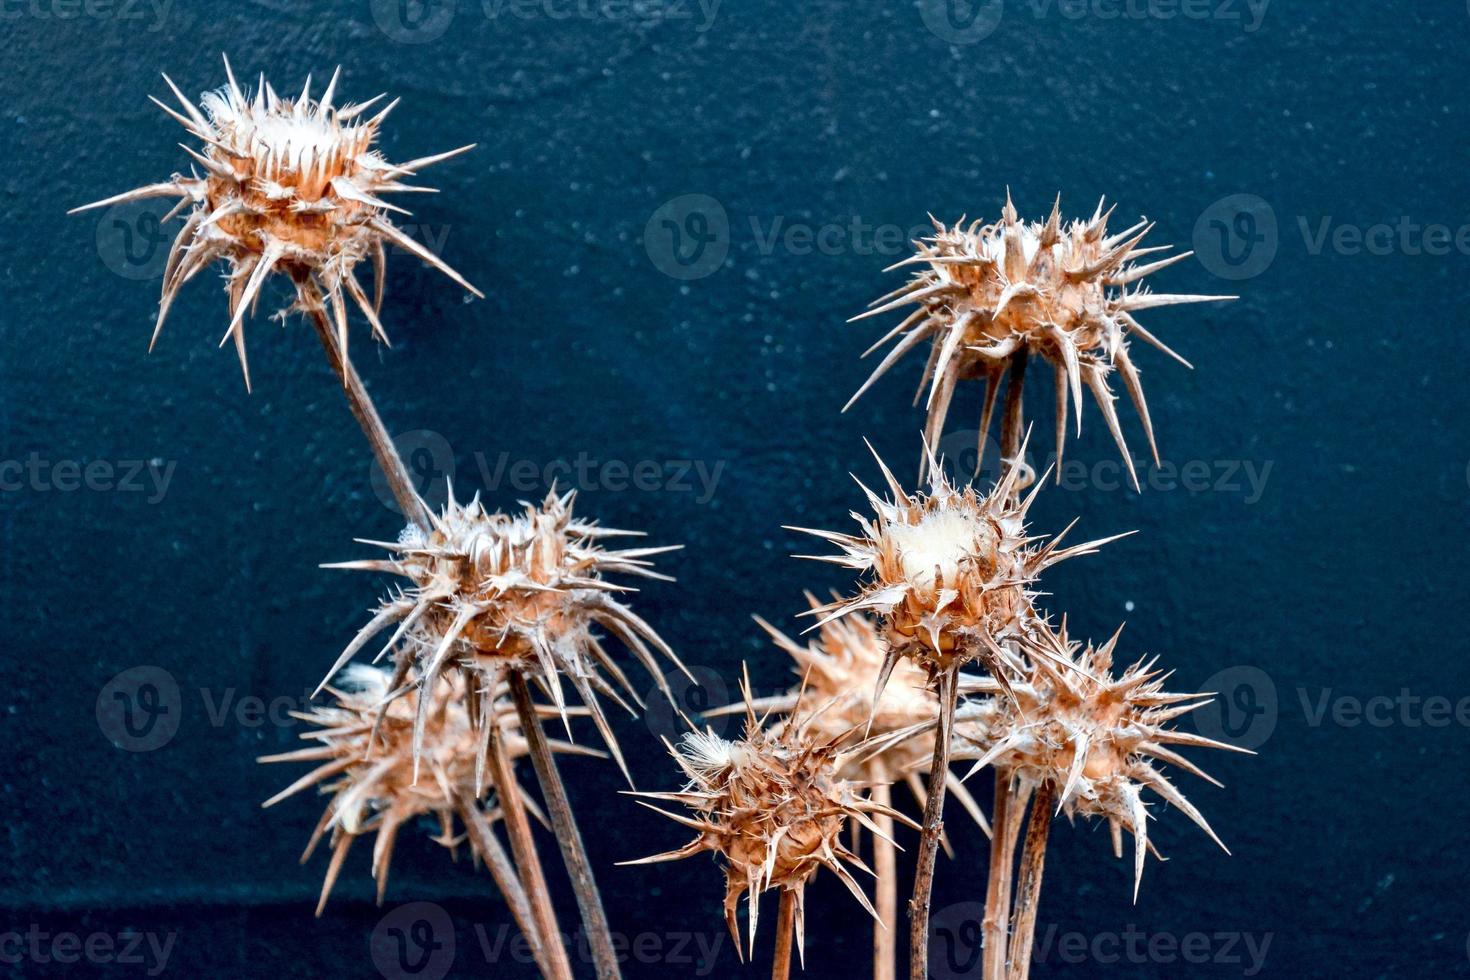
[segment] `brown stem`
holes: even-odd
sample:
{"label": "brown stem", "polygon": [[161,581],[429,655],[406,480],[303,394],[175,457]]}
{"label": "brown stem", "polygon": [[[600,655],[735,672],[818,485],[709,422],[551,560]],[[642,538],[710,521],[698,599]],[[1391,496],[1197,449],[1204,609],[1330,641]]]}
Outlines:
{"label": "brown stem", "polygon": [[985,918],[983,923],[984,943],[983,980],[1005,980],[1007,958],[1008,932],[1015,854],[1021,821],[1030,792],[1015,786],[1010,771],[996,770],[995,803]]}
{"label": "brown stem", "polygon": [[939,690],[940,712],[935,733],[935,746],[928,784],[928,797],[925,809],[913,894],[909,904],[910,926],[910,980],[928,980],[928,939],[930,904],[936,860],[942,834],[942,812],[945,796],[956,701],[956,668],[951,668],[939,675]]}
{"label": "brown stem", "polygon": [[399,455],[361,380],[351,362],[340,349],[338,340],[319,302],[311,306],[308,317],[312,323],[334,371],[343,385],[350,409],[365,434],[374,455],[405,518],[426,530],[431,526],[427,509],[414,488],[411,476]]}
{"label": "brown stem", "polygon": [[[896,970],[897,911],[898,895],[896,849],[891,840],[894,833],[893,818],[882,812],[871,815],[873,820],[887,840],[877,834],[873,835],[874,863],[876,876],[875,895],[875,907],[878,914],[873,933],[874,967],[874,980],[895,980]],[[873,762],[873,800],[885,808],[891,806],[891,789],[887,769],[881,759]]]}
{"label": "brown stem", "polygon": [[[1011,355],[1002,424],[1001,467],[1020,464],[1021,448],[1024,436],[1024,403],[1023,398],[1024,382],[1028,359],[1025,348]],[[1018,480],[1016,490],[1017,496],[1024,487]]]}
{"label": "brown stem", "polygon": [[477,803],[466,794],[459,798],[459,808],[475,852],[480,855],[505,899],[516,922],[530,946],[537,966],[543,974],[552,975],[553,969],[547,956],[530,903],[510,859],[495,834],[486,816]]}
{"label": "brown stem", "polygon": [[562,782],[524,676],[515,670],[509,674],[510,686],[523,732],[564,861],[575,892],[599,980],[616,980],[621,976],[616,953],[594,876]]}
{"label": "brown stem", "polygon": [[483,717],[481,723],[489,726],[487,755],[493,783],[498,788],[504,820],[513,855],[529,900],[536,933],[541,939],[548,963],[543,971],[554,980],[570,980],[573,976],[525,809],[509,759],[500,726],[494,717]]}
{"label": "brown stem", "polygon": [[1055,790],[1049,779],[1039,787],[1032,801],[1020,870],[1020,879],[1016,902],[1010,954],[1009,980],[1025,980],[1029,977],[1030,965],[1048,835],[1051,824]]}
{"label": "brown stem", "polygon": [[772,971],[772,980],[788,980],[790,973],[794,930],[796,893],[790,890],[782,889],[779,910],[775,952]]}

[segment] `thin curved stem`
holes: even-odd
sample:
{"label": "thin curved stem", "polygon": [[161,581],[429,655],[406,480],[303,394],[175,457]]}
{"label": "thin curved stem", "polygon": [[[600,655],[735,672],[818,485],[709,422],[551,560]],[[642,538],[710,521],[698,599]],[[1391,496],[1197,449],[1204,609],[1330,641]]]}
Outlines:
{"label": "thin curved stem", "polygon": [[790,890],[782,889],[779,910],[775,952],[773,961],[772,980],[789,980],[791,963],[794,931],[796,893]]}
{"label": "thin curved stem", "polygon": [[[897,919],[898,894],[896,849],[891,840],[894,833],[894,820],[884,812],[872,814],[873,821],[887,838],[873,834],[874,866],[876,875],[875,894],[875,907],[879,916],[873,927],[874,980],[895,980],[896,969]],[[891,806],[891,790],[887,768],[880,759],[873,762],[873,800],[885,808]]]}
{"label": "thin curved stem", "polygon": [[928,792],[916,870],[913,896],[909,904],[910,926],[910,980],[928,980],[928,938],[931,897],[936,860],[942,834],[942,813],[945,797],[956,702],[956,674],[958,667],[953,667],[940,674],[938,695],[941,709],[935,733],[935,746],[928,784]]}
{"label": "thin curved stem", "polygon": [[622,975],[595,879],[573,813],[524,675],[517,671],[509,671],[509,681],[520,722],[541,787],[542,793],[578,903],[599,980],[617,980]]}
{"label": "thin curved stem", "polygon": [[459,807],[472,845],[484,862],[502,893],[513,916],[531,948],[537,967],[547,976],[553,975],[553,967],[547,955],[530,902],[514,867],[485,815],[476,802],[465,794],[459,798]]}
{"label": "thin curved stem", "polygon": [[1045,855],[1055,797],[1055,788],[1049,779],[1038,788],[1032,801],[1020,869],[1020,875],[1012,934],[1008,980],[1027,980],[1030,970],[1035,928],[1045,861]]}
{"label": "thin curved stem", "polygon": [[345,353],[340,350],[338,340],[327,319],[325,311],[318,305],[311,306],[308,316],[327,355],[329,363],[341,382],[350,408],[366,437],[374,455],[405,518],[424,529],[431,527],[427,508],[413,487],[412,478],[398,453],[359,376]]}
{"label": "thin curved stem", "polygon": [[531,906],[531,916],[545,952],[547,964],[543,971],[554,980],[570,980],[573,976],[529,823],[499,725],[493,715],[481,718],[481,723],[489,726],[487,755],[493,783],[499,788],[501,805],[514,859]]}

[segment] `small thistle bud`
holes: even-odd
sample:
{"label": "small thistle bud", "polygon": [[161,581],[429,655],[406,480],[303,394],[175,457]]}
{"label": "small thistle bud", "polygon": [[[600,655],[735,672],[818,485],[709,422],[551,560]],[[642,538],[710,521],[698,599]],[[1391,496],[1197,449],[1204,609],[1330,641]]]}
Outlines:
{"label": "small thistle bud", "polygon": [[1074,555],[1088,554],[1117,537],[1061,548],[1062,532],[1043,547],[1026,534],[1025,517],[1041,484],[1019,502],[1014,495],[1021,466],[1013,465],[988,497],[979,495],[972,486],[961,491],[950,484],[938,462],[930,456],[930,492],[907,494],[881,459],[877,460],[893,497],[885,501],[858,481],[877,517],[857,518],[863,532],[857,536],[795,527],[839,546],[842,555],[808,557],[868,573],[869,581],[858,595],[814,609],[823,623],[867,609],[880,615],[889,657],[880,675],[879,693],[898,658],[909,658],[933,678],[978,657],[994,674],[1013,658],[1007,644],[1046,654],[1048,650],[1032,642],[1037,620],[1029,587],[1044,569]]}
{"label": "small thistle bud", "polygon": [[372,542],[390,551],[390,559],[349,562],[326,566],[386,573],[407,578],[410,586],[385,601],[328,672],[323,685],[385,628],[397,624],[383,652],[398,649],[400,671],[413,664],[422,684],[432,684],[445,670],[456,669],[478,678],[475,688],[493,688],[505,671],[514,670],[538,678],[566,719],[561,677],[571,680],[624,774],[628,769],[596,695],[605,694],[632,710],[603,675],[609,675],[637,705],[639,696],[593,630],[599,625],[624,643],[673,701],[654,655],[655,650],[689,673],[663,640],[617,596],[635,590],[609,581],[606,575],[623,574],[665,581],[647,559],[682,546],[607,550],[605,540],[639,533],[605,528],[573,517],[574,492],[548,494],[540,507],[527,504],[520,515],[487,512],[477,498],[461,506],[450,492],[450,498],[427,532],[411,526],[397,543]]}
{"label": "small thistle bud", "polygon": [[1141,794],[1149,788],[1188,817],[1224,849],[1205,818],[1155,766],[1171,764],[1218,786],[1218,782],[1178,753],[1173,747],[1201,747],[1248,752],[1230,745],[1167,727],[1168,723],[1211,702],[1211,696],[1168,693],[1163,690],[1164,672],[1154,669],[1158,659],[1136,662],[1115,679],[1111,674],[1118,633],[1102,646],[1082,648],[1067,638],[1065,622],[1052,640],[1067,666],[1034,657],[1032,677],[1003,694],[992,684],[995,696],[968,702],[960,707],[953,758],[976,760],[966,779],[986,765],[1032,786],[1048,782],[1058,789],[1059,809],[1069,814],[1108,820],[1117,857],[1122,857],[1122,832],[1125,827],[1135,838],[1135,902],[1147,851],[1155,850],[1147,835],[1148,811]]}
{"label": "small thistle bud", "polygon": [[693,817],[678,816],[648,804],[642,804],[698,832],[699,837],[677,850],[626,863],[643,864],[677,860],[710,850],[723,858],[727,880],[724,916],[738,951],[742,949],[736,914],[740,895],[749,893],[748,943],[753,952],[759,916],[759,894],[771,888],[795,894],[797,942],[802,943],[805,886],[822,867],[834,873],[872,916],[877,913],[845,864],[867,870],[859,858],[841,843],[850,819],[881,835],[869,813],[880,813],[914,826],[904,815],[862,796],[858,785],[840,777],[853,753],[862,753],[864,744],[841,749],[851,732],[834,739],[821,739],[805,725],[782,725],[767,732],[747,705],[745,737],[731,742],[712,733],[689,732],[672,752],[689,783],[678,793],[638,793],[633,795],[681,803],[695,812]]}
{"label": "small thistle bud", "polygon": [[[226,58],[227,87],[204,95],[197,107],[164,75],[184,113],[152,100],[204,145],[184,150],[204,172],[194,171],[77,208],[71,213],[148,198],[177,197],[180,201],[168,217],[190,212],[167,257],[160,307],[150,346],[155,345],[179,288],[217,260],[225,263],[231,321],[221,345],[233,337],[248,389],[250,382],[243,321],[256,305],[264,281],[273,273],[286,273],[295,286],[297,309],[331,313],[344,356],[347,349],[347,296],[361,310],[379,341],[388,341],[380,320],[385,271],[385,243],[397,245],[435,267],[476,296],[483,295],[434,254],[391,223],[388,213],[411,214],[380,196],[388,193],[432,190],[402,182],[424,168],[472,149],[473,145],[395,165],[375,149],[380,126],[398,102],[392,102],[368,119],[363,113],[383,96],[356,105],[334,106],[339,68],[319,100],[311,99],[309,77],[298,99],[280,98],[262,75],[252,97],[240,88]],[[357,264],[370,259],[374,268],[372,299],[356,275]]]}
{"label": "small thistle bud", "polygon": [[924,377],[928,384],[926,441],[938,443],[959,380],[984,378],[988,385],[980,427],[981,454],[1001,381],[1013,356],[1040,356],[1054,367],[1056,379],[1057,457],[1060,463],[1066,434],[1069,390],[1080,434],[1083,383],[1091,390],[1137,488],[1137,478],[1115,409],[1108,378],[1117,370],[1136,406],[1156,462],[1158,457],[1150,415],[1127,341],[1131,333],[1188,366],[1186,362],[1138,323],[1133,314],[1164,305],[1232,300],[1231,296],[1154,294],[1135,283],[1194,254],[1189,252],[1139,265],[1141,257],[1169,249],[1139,247],[1154,225],[1145,219],[1125,231],[1109,236],[1106,225],[1112,212],[1100,205],[1091,219],[1062,224],[1059,198],[1047,223],[1021,222],[1009,196],[1000,221],[990,225],[957,223],[951,228],[935,220],[936,235],[918,243],[918,254],[891,267],[922,266],[905,287],[877,301],[855,321],[915,304],[918,308],[864,354],[895,338],[899,340],[848,404],[848,408],[908,352],[926,340],[933,340],[933,352]]}

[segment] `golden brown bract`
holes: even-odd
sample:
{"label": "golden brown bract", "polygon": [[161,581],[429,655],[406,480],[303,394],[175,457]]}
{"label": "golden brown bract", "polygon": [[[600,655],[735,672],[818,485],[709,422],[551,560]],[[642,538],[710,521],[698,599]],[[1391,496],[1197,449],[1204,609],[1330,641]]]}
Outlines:
{"label": "golden brown bract", "polygon": [[609,549],[603,545],[609,538],[642,534],[605,528],[573,516],[574,492],[549,494],[539,507],[529,503],[516,515],[485,511],[478,497],[461,506],[452,493],[427,532],[411,525],[397,542],[362,542],[388,549],[391,557],[326,566],[385,573],[408,579],[408,585],[388,598],[340,656],[323,684],[387,627],[397,624],[381,655],[394,651],[401,674],[413,668],[424,683],[432,683],[446,670],[462,671],[472,680],[471,693],[480,697],[510,670],[538,679],[565,718],[562,677],[572,682],[624,773],[622,754],[596,696],[604,694],[630,709],[642,701],[593,629],[600,626],[622,641],[674,702],[654,652],[685,669],[668,645],[618,597],[635,589],[609,581],[611,574],[670,581],[653,570],[649,558],[681,546]]}
{"label": "golden brown bract", "polygon": [[870,354],[895,337],[898,342],[848,403],[848,407],[908,352],[927,340],[934,342],[916,400],[928,385],[926,438],[931,446],[939,442],[958,382],[982,378],[988,383],[980,425],[979,450],[982,457],[999,386],[1013,359],[1037,355],[1052,365],[1056,374],[1057,458],[1060,463],[1065,439],[1070,391],[1080,433],[1083,383],[1091,390],[1137,487],[1133,464],[1117,416],[1108,379],[1116,369],[1135,403],[1156,461],[1158,457],[1150,415],[1128,343],[1130,333],[1189,365],[1138,323],[1133,314],[1158,306],[1228,300],[1236,297],[1150,293],[1139,281],[1193,254],[1189,252],[1138,265],[1139,258],[1169,249],[1139,247],[1153,226],[1146,219],[1117,234],[1107,234],[1108,211],[1101,202],[1092,218],[1062,224],[1059,199],[1046,223],[1022,222],[1008,196],[1001,220],[993,224],[959,222],[951,228],[935,220],[936,235],[917,242],[917,254],[893,267],[922,266],[906,286],[876,301],[858,320],[914,304],[917,308],[865,353]]}
{"label": "golden brown bract", "polygon": [[1069,814],[1108,820],[1116,854],[1122,856],[1122,830],[1126,827],[1135,838],[1135,900],[1147,850],[1154,850],[1147,833],[1148,811],[1141,794],[1148,788],[1181,811],[1224,847],[1201,814],[1156,766],[1173,765],[1217,785],[1221,785],[1172,748],[1189,746],[1246,751],[1227,744],[1168,727],[1170,722],[1211,702],[1210,695],[1167,693],[1162,686],[1168,675],[1155,669],[1156,659],[1136,662],[1115,678],[1111,675],[1118,634],[1100,647],[1082,646],[1068,639],[1065,623],[1051,639],[1064,664],[1045,658],[1031,658],[1031,676],[1004,693],[993,684],[994,696],[966,702],[959,710],[953,759],[976,759],[969,775],[990,764],[1002,778],[1015,778],[1034,787],[1048,781],[1058,790],[1059,807]]}
{"label": "golden brown bract", "polygon": [[[233,337],[248,389],[250,382],[243,321],[257,303],[263,283],[273,273],[285,273],[295,286],[295,310],[331,314],[341,352],[347,352],[347,296],[361,309],[377,339],[388,341],[380,320],[385,271],[385,244],[397,245],[432,265],[477,296],[483,295],[429,250],[391,223],[389,213],[411,213],[381,198],[382,194],[433,190],[403,183],[422,169],[470,150],[472,145],[399,164],[389,163],[375,147],[380,127],[397,100],[367,119],[363,113],[381,98],[339,108],[333,105],[340,68],[319,100],[311,99],[309,77],[298,99],[282,99],[262,76],[252,98],[240,88],[226,58],[227,88],[205,94],[197,107],[164,75],[183,112],[153,100],[203,145],[184,149],[203,172],[197,170],[76,208],[73,212],[151,198],[179,197],[179,203],[165,219],[189,212],[171,248],[163,276],[162,300],[149,349],[155,344],[180,287],[217,261],[225,262],[231,322],[221,344]],[[374,264],[373,295],[370,299],[354,269],[366,259]]]}

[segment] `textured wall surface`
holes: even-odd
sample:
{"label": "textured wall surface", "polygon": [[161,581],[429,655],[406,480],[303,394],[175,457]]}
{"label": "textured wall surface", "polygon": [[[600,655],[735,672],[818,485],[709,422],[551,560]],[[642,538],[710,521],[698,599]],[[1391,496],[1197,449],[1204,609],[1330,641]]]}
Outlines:
{"label": "textured wall surface", "polygon": [[[1101,194],[1159,223],[1155,237],[1202,253],[1158,277],[1175,292],[1240,292],[1238,304],[1156,310],[1147,324],[1197,366],[1192,372],[1139,345],[1165,461],[1192,474],[1188,487],[1149,467],[1142,496],[1118,488],[1113,446],[1094,410],[1070,454],[1085,471],[1036,505],[1037,528],[1142,532],[1049,577],[1047,607],[1069,613],[1074,633],[1102,636],[1127,619],[1126,649],[1163,655],[1181,688],[1222,690],[1228,707],[1205,721],[1261,753],[1204,760],[1226,789],[1179,777],[1235,853],[1227,858],[1178,813],[1156,806],[1154,834],[1170,861],[1150,864],[1134,907],[1129,862],[1112,859],[1105,830],[1058,825],[1041,908],[1040,976],[1443,976],[1467,974],[1467,669],[1461,629],[1467,562],[1466,346],[1470,15],[1462,2],[989,2],[973,22],[939,2],[699,0],[219,3],[5,0],[0,88],[0,628],[3,632],[0,931],[13,974],[377,976],[368,940],[380,923],[364,853],[354,854],[324,919],[310,914],[326,861],[296,862],[320,809],[309,797],[261,811],[289,774],[252,761],[296,742],[290,719],[384,584],[317,565],[364,554],[352,539],[395,535],[398,519],[372,489],[367,452],[307,327],[253,323],[254,395],[243,391],[213,275],[185,290],[155,353],[146,356],[162,261],[156,207],[64,218],[66,208],[187,169],[180,128],[147,102],[165,69],[190,96],[222,84],[221,50],[245,78],[265,69],[283,93],[342,64],[344,97],[402,96],[384,139],[394,160],[478,141],[475,152],[435,169],[406,224],[487,292],[479,302],[402,252],[390,257],[386,350],[355,334],[358,363],[392,430],[406,436],[418,472],[511,507],[565,461],[587,514],[687,546],[636,602],[678,650],[732,694],[742,659],[766,691],[788,682],[788,663],[764,642],[749,614],[790,624],[803,590],[843,585],[835,571],[787,557],[802,545],[782,524],[842,528],[863,499],[847,474],[876,477],[863,436],[910,476],[922,414],[908,405],[920,365],[906,363],[845,416],[838,409],[867,374],[857,355],[883,331],[843,321],[901,280],[883,272],[927,213],[994,217],[1009,186],[1022,212],[1089,211]],[[683,831],[633,805],[611,765],[583,759],[565,766],[616,932],[633,939],[629,976],[745,975],[722,931],[718,870],[704,859],[649,870],[614,863],[679,844]],[[506,915],[487,878],[415,833],[401,842],[386,907],[430,900],[456,922],[452,976],[530,976],[498,943]],[[809,897],[808,977],[860,976],[868,969],[867,928],[849,897],[830,879]],[[145,666],[177,728],[118,749],[96,708]],[[958,828],[934,900],[957,923],[983,891],[985,842]],[[617,724],[640,788],[674,788],[664,712]],[[79,966],[55,962],[61,933],[95,938]],[[1034,391],[1030,411],[1049,434],[1050,399]],[[969,392],[956,427],[979,411]],[[622,473],[645,461],[641,487]]]}

